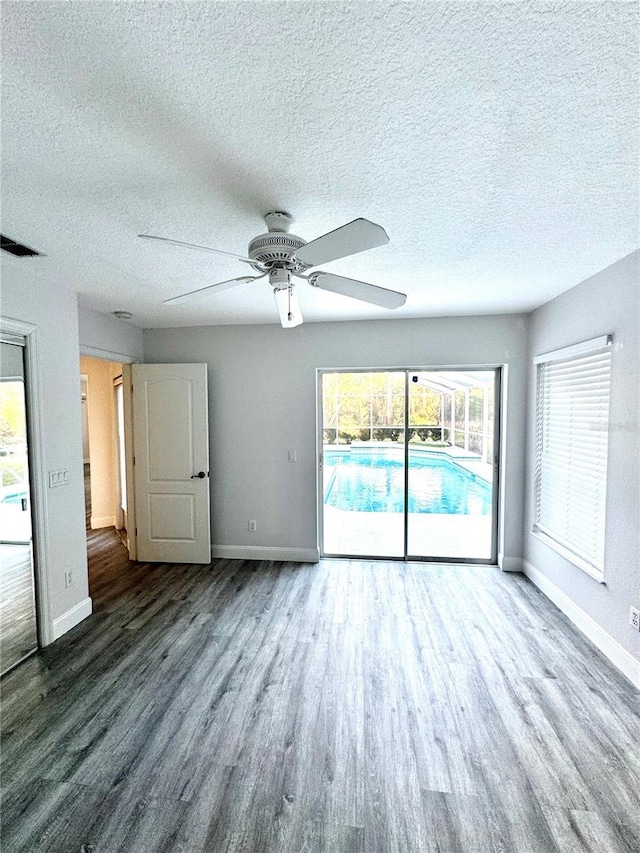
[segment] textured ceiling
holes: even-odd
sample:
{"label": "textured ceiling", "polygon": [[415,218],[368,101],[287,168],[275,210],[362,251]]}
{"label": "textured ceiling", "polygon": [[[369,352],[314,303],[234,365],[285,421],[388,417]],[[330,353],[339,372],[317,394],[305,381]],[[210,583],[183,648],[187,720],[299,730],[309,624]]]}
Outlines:
{"label": "textured ceiling", "polygon": [[101,311],[130,310],[137,326],[157,326],[278,321],[268,283],[247,284],[188,306],[163,307],[161,299],[247,273],[242,263],[137,239],[141,231],[244,253],[249,239],[265,230],[260,216],[272,209],[288,210],[295,219],[292,231],[309,240],[360,215],[383,224],[392,240],[388,246],[326,265],[326,269],[408,292],[407,305],[393,312],[299,285],[305,319],[320,320],[506,312],[532,309],[638,247],[638,8],[636,3],[292,2],[132,2],[6,2],[2,2],[2,232],[47,254],[36,260],[7,259],[7,264],[34,265],[79,291],[81,304]]}

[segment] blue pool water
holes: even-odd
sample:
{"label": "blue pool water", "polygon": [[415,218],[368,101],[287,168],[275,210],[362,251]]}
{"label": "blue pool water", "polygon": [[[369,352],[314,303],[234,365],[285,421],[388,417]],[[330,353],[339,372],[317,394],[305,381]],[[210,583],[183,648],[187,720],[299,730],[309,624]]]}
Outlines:
{"label": "blue pool water", "polygon": [[[357,450],[353,452],[325,451],[324,458],[325,470],[334,469],[325,491],[324,504],[341,510],[365,512],[404,512],[404,450],[400,448]],[[443,455],[409,450],[409,513],[488,514],[491,508],[491,485],[460,467]]]}

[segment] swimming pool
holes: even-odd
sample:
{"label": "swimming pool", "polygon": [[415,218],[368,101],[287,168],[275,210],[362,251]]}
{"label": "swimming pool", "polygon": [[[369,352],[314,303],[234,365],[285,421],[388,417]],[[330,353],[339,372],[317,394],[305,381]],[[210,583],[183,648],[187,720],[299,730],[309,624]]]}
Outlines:
{"label": "swimming pool", "polygon": [[[404,448],[394,448],[343,450],[325,450],[324,457],[325,472],[330,472],[324,495],[324,504],[345,511],[402,513],[404,509]],[[439,513],[461,515],[485,515],[491,512],[491,485],[458,465],[443,454],[409,449],[409,513]]]}

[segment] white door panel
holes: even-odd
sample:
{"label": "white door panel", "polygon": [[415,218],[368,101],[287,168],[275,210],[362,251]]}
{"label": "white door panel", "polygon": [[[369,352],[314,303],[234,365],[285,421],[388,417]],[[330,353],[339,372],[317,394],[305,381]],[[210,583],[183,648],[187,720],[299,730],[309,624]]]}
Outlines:
{"label": "white door panel", "polygon": [[207,402],[207,364],[137,364],[132,366],[137,547],[137,559],[143,561],[209,563],[211,559],[209,493],[208,407]]}

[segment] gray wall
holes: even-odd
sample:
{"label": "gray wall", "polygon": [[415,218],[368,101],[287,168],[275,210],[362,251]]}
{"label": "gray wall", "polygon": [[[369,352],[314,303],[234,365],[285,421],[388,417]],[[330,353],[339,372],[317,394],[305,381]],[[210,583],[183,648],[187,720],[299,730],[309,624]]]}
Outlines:
{"label": "gray wall", "polygon": [[[640,455],[640,283],[640,252],[635,252],[541,307],[530,315],[529,332],[529,411],[527,435],[525,559],[541,572],[605,631],[631,654],[640,657],[640,635],[628,625],[630,604],[640,605],[640,513],[639,490]],[[601,585],[547,546],[531,533],[533,521],[533,480],[535,425],[534,416],[535,374],[530,360],[535,356],[608,333],[614,334],[612,366],[605,561],[605,585]]]}
{"label": "gray wall", "polygon": [[[527,331],[525,318],[515,315],[309,324],[287,331],[275,325],[231,326],[146,330],[144,334],[145,362],[207,362],[209,369],[211,456],[212,540],[216,546],[257,546],[311,549],[317,547],[316,492],[316,368],[435,366],[507,364],[509,405],[503,446],[505,462],[503,478],[507,516],[502,550],[507,568],[521,568],[522,550]],[[287,463],[288,448],[298,450],[298,464]],[[247,519],[257,519],[258,533],[247,532]]]}
{"label": "gray wall", "polygon": [[90,309],[79,307],[78,316],[80,347],[84,353],[100,358],[111,360],[114,355],[118,356],[117,361],[142,361],[143,351],[143,332],[129,321],[119,320],[113,316],[104,314]]}
{"label": "gray wall", "polygon": [[[60,488],[44,488],[46,541],[40,541],[47,576],[43,585],[48,593],[51,623],[87,599],[88,593],[81,422],[78,319],[76,294],[66,290],[62,284],[47,277],[43,267],[47,260],[28,261],[2,257],[2,301],[0,309],[1,316],[33,325],[37,330],[41,397],[42,427],[40,435],[31,437],[30,447],[36,440],[40,448],[46,487],[46,471],[69,467],[72,481]],[[72,572],[73,581],[71,586],[65,588],[65,570]]]}
{"label": "gray wall", "polygon": [[[83,472],[79,351],[80,345],[122,354],[126,359],[142,360],[142,331],[94,311],[80,311],[81,332],[76,294],[70,291],[47,270],[46,260],[28,261],[6,257],[3,252],[1,271],[2,283],[0,316],[35,326],[38,343],[42,422],[41,434],[31,438],[40,448],[44,489],[44,528],[47,535],[38,543],[43,557],[38,568],[45,575],[41,583],[41,593],[47,597],[49,616],[47,628],[50,636],[58,619],[57,633],[72,628],[74,622],[86,615],[86,608],[78,612],[73,609],[88,603],[88,586]],[[59,468],[70,468],[71,480],[67,485],[52,489],[46,488],[46,471]],[[71,571],[73,579],[71,586],[65,586],[65,571]]]}

